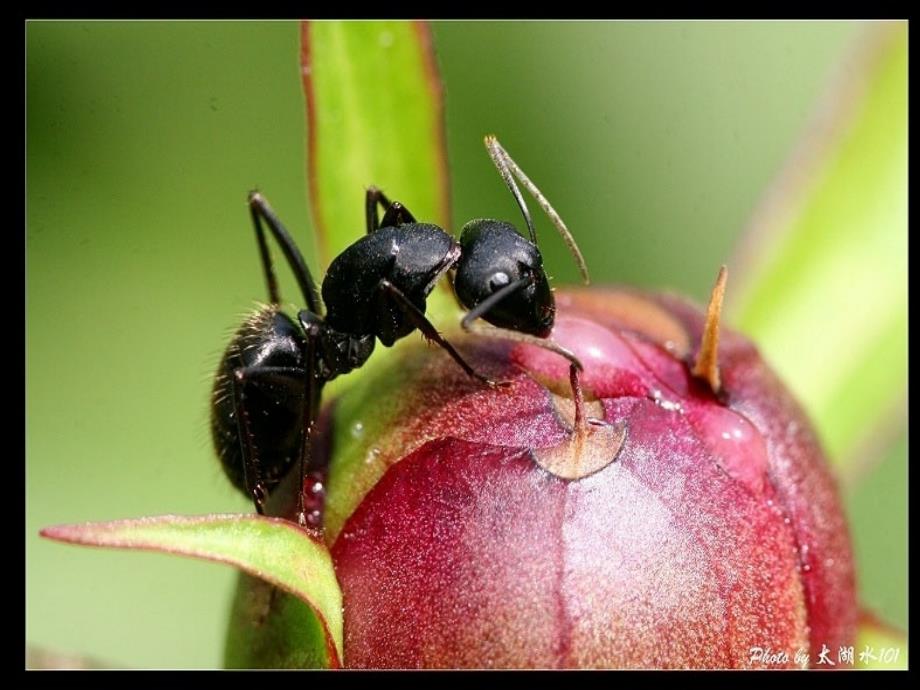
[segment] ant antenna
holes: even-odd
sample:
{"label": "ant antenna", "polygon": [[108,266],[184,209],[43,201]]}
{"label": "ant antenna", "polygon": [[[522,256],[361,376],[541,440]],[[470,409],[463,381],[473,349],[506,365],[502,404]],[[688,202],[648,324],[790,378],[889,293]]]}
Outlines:
{"label": "ant antenna", "polygon": [[537,239],[533,223],[526,203],[510,172],[508,164],[509,157],[493,135],[486,135],[485,144],[492,161],[506,185],[512,193],[526,221],[532,243],[537,246]]}
{"label": "ant antenna", "polygon": [[530,215],[525,202],[514,180],[515,176],[520,183],[534,198],[546,214],[563,239],[575,261],[586,285],[590,284],[590,279],[585,260],[568,228],[546,198],[513,160],[494,135],[487,135],[484,140],[487,151],[505,183],[510,189],[523,213],[533,243],[537,244],[536,235]]}

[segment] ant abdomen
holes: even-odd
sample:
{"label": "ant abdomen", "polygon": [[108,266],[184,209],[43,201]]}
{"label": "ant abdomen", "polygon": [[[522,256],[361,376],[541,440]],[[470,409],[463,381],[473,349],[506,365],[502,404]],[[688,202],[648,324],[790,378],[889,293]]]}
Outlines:
{"label": "ant abdomen", "polygon": [[463,227],[460,238],[461,256],[456,266],[454,285],[457,296],[466,309],[471,310],[502,289],[520,282],[518,289],[512,289],[480,317],[498,327],[542,337],[548,336],[553,327],[555,312],[554,300],[542,263],[542,257],[538,247],[519,234],[511,223],[488,219],[477,219],[469,222]]}
{"label": "ant abdomen", "polygon": [[[220,361],[213,390],[211,409],[211,429],[214,446],[225,474],[236,488],[249,496],[240,432],[240,424],[259,440],[258,448],[246,449],[258,456],[260,489],[268,493],[283,477],[299,457],[306,381],[303,376],[303,334],[293,321],[275,305],[261,307],[250,315],[234,335]],[[261,411],[238,421],[236,417],[238,408]],[[247,403],[245,407],[238,404],[244,397]],[[250,479],[249,487],[257,483]]]}

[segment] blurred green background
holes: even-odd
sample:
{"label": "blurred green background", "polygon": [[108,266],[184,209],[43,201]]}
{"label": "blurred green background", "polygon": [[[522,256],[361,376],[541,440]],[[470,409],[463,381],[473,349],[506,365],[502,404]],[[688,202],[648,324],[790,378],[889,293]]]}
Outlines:
{"label": "blurred green background", "polygon": [[[306,201],[304,111],[298,63],[299,29],[295,22],[31,22],[27,23],[27,400],[26,470],[27,642],[62,652],[87,654],[111,665],[135,667],[219,667],[234,571],[222,566],[155,555],[79,549],[40,540],[36,531],[49,524],[157,514],[248,511],[251,507],[228,486],[211,451],[207,425],[210,376],[230,332],[264,290],[245,204],[246,191],[259,186],[287,223],[316,267]],[[578,239],[595,280],[679,289],[702,302],[756,203],[788,155],[829,78],[864,27],[857,23],[713,23],[449,22],[433,26],[445,87],[455,226],[484,214],[516,219],[518,213],[481,147],[482,134],[493,131],[554,204]],[[906,626],[906,443],[900,443],[871,475],[847,495],[865,602],[893,623]],[[557,237],[544,231],[546,263],[558,282],[574,282],[578,273]]]}

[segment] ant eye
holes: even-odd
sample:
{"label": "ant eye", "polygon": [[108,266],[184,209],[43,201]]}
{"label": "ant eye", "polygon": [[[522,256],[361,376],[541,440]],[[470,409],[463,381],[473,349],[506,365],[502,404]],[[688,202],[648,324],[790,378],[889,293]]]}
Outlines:
{"label": "ant eye", "polygon": [[510,277],[504,272],[499,271],[490,278],[490,287],[493,292],[509,284],[510,282]]}

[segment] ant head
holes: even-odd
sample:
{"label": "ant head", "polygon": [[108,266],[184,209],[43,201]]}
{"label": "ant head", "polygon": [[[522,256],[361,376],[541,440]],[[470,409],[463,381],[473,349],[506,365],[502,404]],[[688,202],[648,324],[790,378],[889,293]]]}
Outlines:
{"label": "ant head", "polygon": [[490,219],[472,220],[464,226],[460,236],[461,253],[454,282],[455,292],[465,308],[472,310],[500,291],[505,290],[506,294],[481,313],[481,318],[498,327],[542,337],[548,337],[554,324],[555,304],[543,266],[542,256],[536,245],[521,236],[512,224]]}

